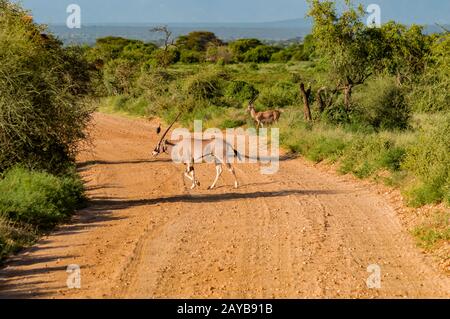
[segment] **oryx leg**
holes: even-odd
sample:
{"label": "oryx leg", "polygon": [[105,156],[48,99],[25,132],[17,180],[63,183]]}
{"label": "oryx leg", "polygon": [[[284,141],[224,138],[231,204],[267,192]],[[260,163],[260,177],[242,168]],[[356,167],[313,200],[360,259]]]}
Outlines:
{"label": "oryx leg", "polygon": [[223,172],[222,163],[219,162],[221,161],[216,160],[216,177],[213,183],[209,188],[211,190],[215,188],[218,181]]}
{"label": "oryx leg", "polygon": [[193,164],[187,164],[186,166],[186,170],[184,174],[184,176],[191,180],[193,184],[192,183],[191,189],[193,189],[197,186],[200,186],[200,182],[196,180],[195,175],[195,170]]}
{"label": "oryx leg", "polygon": [[235,186],[236,190],[239,186],[239,185],[235,171],[233,167],[230,163],[227,163],[227,167],[229,171],[233,176],[235,180],[234,188]]}

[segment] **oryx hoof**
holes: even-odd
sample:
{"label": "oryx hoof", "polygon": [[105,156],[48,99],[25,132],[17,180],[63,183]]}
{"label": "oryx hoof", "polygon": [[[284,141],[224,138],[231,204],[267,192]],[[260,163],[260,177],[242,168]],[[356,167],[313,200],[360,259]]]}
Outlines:
{"label": "oryx hoof", "polygon": [[191,190],[195,189],[196,188],[196,184],[194,184],[191,186]]}

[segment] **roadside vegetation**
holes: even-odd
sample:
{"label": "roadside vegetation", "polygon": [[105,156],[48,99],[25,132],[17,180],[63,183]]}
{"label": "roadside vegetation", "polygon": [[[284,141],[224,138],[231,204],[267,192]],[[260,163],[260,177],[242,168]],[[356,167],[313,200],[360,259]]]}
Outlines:
{"label": "roadside vegetation", "polygon": [[19,7],[4,0],[0,0],[0,248],[0,261],[8,254],[32,243],[44,232],[52,229],[56,224],[67,219],[82,202],[83,196],[83,184],[75,172],[75,156],[82,140],[86,139],[85,128],[89,121],[93,108],[83,99],[90,91],[89,72],[87,61],[82,59],[78,48],[64,48],[60,42],[38,25],[34,24],[28,14]]}

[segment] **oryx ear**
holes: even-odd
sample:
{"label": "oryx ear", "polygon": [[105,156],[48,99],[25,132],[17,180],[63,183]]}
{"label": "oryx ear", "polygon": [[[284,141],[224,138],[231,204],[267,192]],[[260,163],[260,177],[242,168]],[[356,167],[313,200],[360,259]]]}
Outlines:
{"label": "oryx ear", "polygon": [[161,132],[162,131],[161,124],[159,124],[158,128],[156,129],[156,133],[158,136]]}

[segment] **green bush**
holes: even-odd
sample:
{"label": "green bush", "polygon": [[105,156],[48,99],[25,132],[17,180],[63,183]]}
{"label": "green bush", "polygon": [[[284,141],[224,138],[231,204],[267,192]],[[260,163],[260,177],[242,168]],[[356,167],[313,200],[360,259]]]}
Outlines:
{"label": "green bush", "polygon": [[208,68],[200,72],[187,78],[184,83],[184,87],[183,87],[185,94],[192,97],[196,99],[205,100],[211,100],[219,98],[223,96],[223,80],[228,77],[226,73],[223,70],[214,68]]}
{"label": "green bush", "polygon": [[219,46],[223,44],[221,40],[217,38],[217,37],[214,33],[206,31],[194,31],[185,36],[181,36],[177,39],[176,44],[177,47],[185,50],[201,52],[205,52],[210,45],[214,45]]}
{"label": "green bush", "polygon": [[59,173],[65,170],[72,164],[81,140],[85,138],[85,128],[90,121],[93,108],[83,100],[88,86],[86,63],[74,50],[65,48],[50,34],[42,35],[46,30],[24,18],[28,14],[19,7],[7,1],[0,0],[0,150],[0,172],[18,163],[28,166]]}
{"label": "green bush", "polygon": [[239,81],[235,80],[237,81],[231,81],[228,85],[226,89],[226,96],[239,100],[241,102],[252,99],[253,98],[257,95],[259,94],[258,90],[251,84],[244,81]]}
{"label": "green bush", "polygon": [[241,119],[225,119],[220,124],[218,128],[222,129],[233,128],[237,128],[242,126],[246,124],[246,121]]}
{"label": "green bush", "polygon": [[267,87],[261,90],[261,93],[258,99],[258,103],[262,105],[266,108],[282,108],[288,106],[297,104],[299,101],[299,89],[295,84],[287,82],[278,82],[275,86],[271,87]]}
{"label": "green bush", "polygon": [[129,94],[135,85],[136,78],[139,76],[139,68],[138,64],[133,61],[120,58],[120,59],[111,60],[104,68],[104,84],[107,89],[109,95]]}
{"label": "green bush", "polygon": [[352,173],[361,178],[369,177],[381,169],[387,169],[393,171],[399,170],[405,155],[405,150],[399,146],[398,147],[391,138],[385,137],[379,134],[374,134],[370,135],[366,135],[356,136],[351,142],[342,158],[341,167],[340,169],[342,173]]}
{"label": "green bush", "polygon": [[419,246],[428,250],[433,249],[441,243],[445,244],[450,241],[450,212],[438,211],[430,218],[421,225],[415,228],[412,233],[417,238]]}
{"label": "green bush", "polygon": [[282,50],[271,55],[271,62],[287,62],[291,60],[293,56],[293,53],[289,50],[286,49]]}
{"label": "green bush", "polygon": [[156,44],[140,42],[133,42],[124,47],[120,53],[119,58],[126,60],[133,61],[133,62],[142,64],[151,59],[153,53],[157,48]]}
{"label": "green bush", "polygon": [[251,49],[244,54],[243,56],[243,60],[244,62],[265,63],[270,62],[273,54],[278,52],[280,49],[272,46],[262,45],[260,45],[255,48]]}
{"label": "green bush", "polygon": [[[93,62],[97,60],[102,60],[105,64],[111,60],[119,58],[122,53],[127,46],[129,50],[134,47],[143,47],[144,45],[143,41],[126,39],[121,37],[107,36],[109,37],[98,38],[95,45],[88,53],[89,60]],[[149,47],[145,49],[150,49]]]}
{"label": "green bush", "polygon": [[180,62],[190,64],[202,62],[204,59],[204,54],[201,53],[201,52],[186,50],[181,50],[180,57]]}
{"label": "green bush", "polygon": [[426,112],[430,113],[442,111],[450,111],[450,56],[448,52],[450,52],[450,33],[447,33],[437,38],[432,48],[432,53],[428,60],[429,60],[424,72],[417,83],[413,83],[409,99],[415,111],[420,112]]}
{"label": "green bush", "polygon": [[368,124],[377,129],[407,129],[411,114],[410,109],[406,102],[403,90],[397,86],[392,78],[382,77],[368,82],[367,87],[360,92],[354,99],[355,103],[359,109],[360,117],[363,122]]}
{"label": "green bush", "polygon": [[7,171],[0,182],[0,215],[8,218],[14,221],[32,225],[44,230],[49,229],[59,222],[65,219],[77,208],[83,197],[83,184],[74,174],[62,177],[57,177],[44,172],[32,171],[19,167],[15,167]]}
{"label": "green bush", "polygon": [[250,50],[262,45],[261,41],[257,39],[240,39],[230,43],[229,46],[234,56],[234,60],[237,62],[243,62],[244,60],[244,54],[248,52]]}
{"label": "green bush", "polygon": [[407,192],[411,205],[420,206],[426,204],[439,202],[445,199],[450,203],[450,145],[449,141],[450,131],[450,114],[440,116],[438,120],[436,119],[425,128],[422,129],[416,142],[408,148],[403,167],[414,174],[417,178],[417,183]]}
{"label": "green bush", "polygon": [[330,160],[334,162],[341,157],[347,145],[342,139],[324,135],[320,135],[313,140],[310,147],[307,152],[306,157],[315,162],[321,162],[325,160]]}
{"label": "green bush", "polygon": [[153,66],[158,67],[167,67],[180,61],[180,52],[178,49],[174,48],[169,48],[168,50],[160,49],[154,51],[150,60],[150,62]]}

